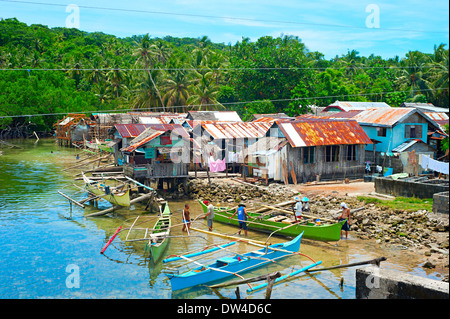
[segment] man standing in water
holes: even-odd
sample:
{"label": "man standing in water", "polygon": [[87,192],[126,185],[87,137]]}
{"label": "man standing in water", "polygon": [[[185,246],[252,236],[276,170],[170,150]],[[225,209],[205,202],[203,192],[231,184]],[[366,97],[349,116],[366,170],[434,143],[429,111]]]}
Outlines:
{"label": "man standing in water", "polygon": [[247,225],[246,223],[248,215],[244,204],[239,204],[239,206],[235,213],[228,219],[232,219],[236,214],[237,213],[239,225],[239,235],[241,234],[241,230],[243,229],[245,234],[245,237],[247,237]]}
{"label": "man standing in water", "polygon": [[204,204],[207,205],[207,210],[206,214],[204,218],[208,219],[207,220],[207,224],[209,229],[209,231],[213,231],[212,230],[214,215],[214,206],[206,200],[205,199]]}
{"label": "man standing in water", "polygon": [[185,207],[182,214],[183,214],[183,226],[182,231],[185,231],[189,232],[190,222],[191,222],[190,218],[189,205],[187,204],[185,204]]}
{"label": "man standing in water", "polygon": [[348,234],[349,229],[350,231],[350,223],[349,225],[350,219],[350,210],[347,206],[346,203],[342,202],[341,205],[342,210],[342,214],[340,215],[339,220],[340,221],[347,219],[341,229],[341,239],[342,237],[342,231],[345,231],[345,237],[347,240]]}

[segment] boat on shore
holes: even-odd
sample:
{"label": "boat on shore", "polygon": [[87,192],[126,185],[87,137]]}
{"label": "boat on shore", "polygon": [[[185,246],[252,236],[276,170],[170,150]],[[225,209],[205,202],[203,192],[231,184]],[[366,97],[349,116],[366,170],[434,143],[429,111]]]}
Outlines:
{"label": "boat on shore", "polygon": [[118,188],[115,188],[96,181],[90,179],[84,174],[82,174],[86,189],[91,193],[108,201],[114,205],[125,206],[130,206],[130,191],[128,188],[124,191]]}
{"label": "boat on shore", "polygon": [[231,257],[223,257],[208,265],[204,265],[189,258],[183,256],[179,256],[200,266],[181,274],[168,274],[171,282],[172,291],[183,289],[199,285],[217,281],[227,278],[235,276],[242,278],[241,274],[255,269],[277,260],[291,255],[300,249],[302,233],[292,240],[287,242],[266,246],[258,250],[242,254],[237,254]]}
{"label": "boat on shore", "polygon": [[[302,233],[303,233],[303,238],[312,240],[323,241],[340,241],[341,229],[346,220],[341,221],[334,223],[317,225],[317,224],[310,221],[304,221],[299,223],[295,223],[294,220],[282,215],[274,216],[247,212],[249,216],[247,223],[247,228],[268,233],[273,233],[275,235],[295,237]],[[230,219],[230,217],[235,213],[235,208],[219,207],[221,208],[215,208],[214,221],[235,226],[240,226],[236,215]],[[207,207],[200,199],[199,202],[203,209],[203,212],[206,213]]]}

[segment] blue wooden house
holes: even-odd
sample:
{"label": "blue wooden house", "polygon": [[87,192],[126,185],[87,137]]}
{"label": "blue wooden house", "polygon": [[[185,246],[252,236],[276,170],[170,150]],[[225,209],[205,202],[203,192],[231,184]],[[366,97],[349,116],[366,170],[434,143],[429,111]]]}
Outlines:
{"label": "blue wooden house", "polygon": [[428,143],[428,132],[439,130],[439,125],[423,112],[415,108],[372,108],[360,112],[357,114],[352,113],[351,118],[357,121],[372,141],[375,144],[367,144],[366,151],[377,152],[390,152],[401,144],[411,140],[420,140],[425,143]]}

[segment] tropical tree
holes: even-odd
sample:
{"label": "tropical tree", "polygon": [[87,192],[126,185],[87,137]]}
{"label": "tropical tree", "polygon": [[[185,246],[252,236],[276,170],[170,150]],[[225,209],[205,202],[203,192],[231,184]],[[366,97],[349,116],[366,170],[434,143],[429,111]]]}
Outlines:
{"label": "tropical tree", "polygon": [[211,73],[207,73],[202,75],[199,79],[195,81],[197,83],[190,85],[191,92],[191,96],[187,100],[188,105],[192,105],[192,109],[201,110],[209,110],[226,109],[222,104],[218,102],[217,98],[219,91],[218,87],[215,84],[213,77]]}
{"label": "tropical tree", "polygon": [[166,108],[175,106],[180,107],[180,111],[183,111],[182,106],[185,106],[190,95],[189,91],[189,87],[190,83],[188,70],[177,69],[169,74],[169,77],[165,78],[163,88],[166,92],[162,99],[166,102]]}
{"label": "tropical tree", "polygon": [[434,47],[434,53],[431,58],[431,62],[427,65],[430,67],[429,72],[429,80],[433,88],[434,97],[436,98],[438,105],[448,105],[449,85],[449,73],[448,69],[449,65],[449,50],[446,50],[444,44]]}
{"label": "tropical tree", "polygon": [[159,90],[158,89],[153,78],[152,71],[151,73],[150,68],[153,69],[154,60],[156,52],[152,50],[155,48],[151,46],[149,34],[148,34],[144,35],[139,43],[136,43],[137,47],[134,52],[134,56],[137,57],[136,64],[140,64],[144,66],[148,74],[150,80],[155,90],[161,105],[163,107],[163,111],[165,111],[164,103]]}
{"label": "tropical tree", "polygon": [[158,105],[159,97],[156,90],[155,91],[154,83],[153,79],[149,76],[144,76],[142,80],[137,84],[137,88],[133,92],[133,98],[132,107],[136,109],[143,109],[150,110]]}
{"label": "tropical tree", "polygon": [[414,98],[414,96],[430,90],[431,86],[425,75],[426,71],[426,65],[429,59],[420,52],[416,51],[411,51],[406,54],[406,58],[399,62],[401,67],[398,69],[397,80],[397,84],[400,89],[404,90],[409,92],[409,98]]}

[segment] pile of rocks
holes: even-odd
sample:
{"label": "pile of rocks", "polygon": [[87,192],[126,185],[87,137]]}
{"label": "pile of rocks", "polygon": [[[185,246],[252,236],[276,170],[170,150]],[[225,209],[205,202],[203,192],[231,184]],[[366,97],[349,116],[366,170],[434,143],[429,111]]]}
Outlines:
{"label": "pile of rocks", "polygon": [[195,179],[188,182],[189,196],[194,199],[205,199],[217,203],[223,203],[232,205],[242,203],[250,204],[260,202],[275,203],[290,200],[297,194],[284,185],[273,183],[266,187],[257,187],[243,184],[230,179],[213,181],[209,187],[208,180]]}
{"label": "pile of rocks", "polygon": [[409,212],[401,210],[396,210],[383,206],[378,206],[372,203],[367,204],[354,197],[322,196],[320,195],[315,197],[311,198],[311,212],[319,216],[335,218],[341,213],[336,211],[339,211],[339,202],[346,202],[351,209],[360,208],[365,208],[353,213],[351,217],[351,229],[358,238],[365,239],[375,239],[380,243],[392,243],[412,247],[417,247],[426,246],[444,250],[449,248],[448,232],[449,228],[448,218],[444,219],[424,210]]}

